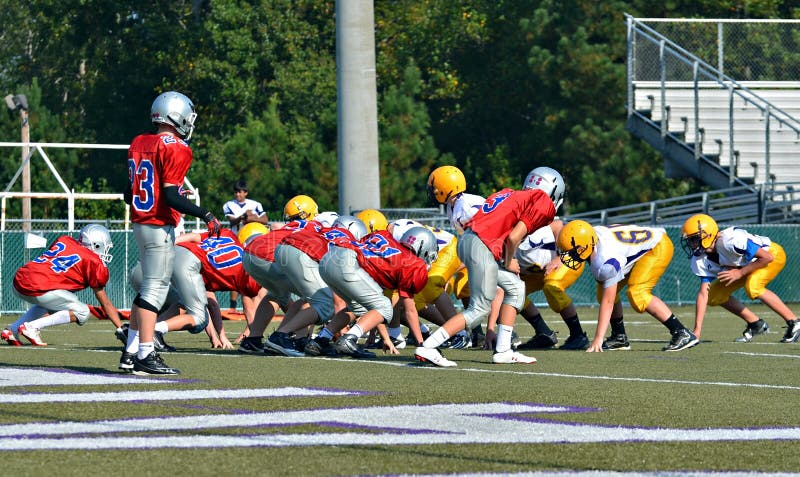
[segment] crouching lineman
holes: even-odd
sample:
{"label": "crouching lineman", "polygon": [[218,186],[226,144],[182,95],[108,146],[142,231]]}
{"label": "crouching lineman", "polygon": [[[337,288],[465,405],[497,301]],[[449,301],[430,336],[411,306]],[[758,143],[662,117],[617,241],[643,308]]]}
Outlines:
{"label": "crouching lineman", "polygon": [[[696,346],[698,338],[683,325],[662,300],[651,293],[671,261],[674,251],[673,244],[663,228],[643,227],[633,225],[593,226],[584,221],[576,220],[565,225],[557,238],[557,245],[563,264],[576,270],[582,262],[589,261],[591,273],[597,282],[597,296],[599,307],[596,334],[586,352],[601,352],[605,350],[630,350],[630,345],[624,328],[622,307],[619,295],[623,287],[627,286],[627,296],[631,305],[637,313],[647,312],[659,321],[670,331],[672,339],[662,351],[678,351]],[[609,325],[611,329],[611,337],[603,340]]]}
{"label": "crouching lineman", "polygon": [[40,330],[47,327],[71,323],[82,325],[87,321],[90,313],[88,305],[80,301],[74,293],[90,287],[105,313],[120,332],[122,324],[117,311],[106,294],[105,287],[109,279],[108,263],[113,259],[109,252],[113,245],[108,228],[97,224],[89,224],[81,229],[78,240],[65,234],[52,243],[48,250],[19,269],[14,276],[13,291],[21,299],[33,305],[17,320],[2,331],[2,339],[13,346],[21,346],[20,334],[35,346],[46,346],[40,335]]}
{"label": "crouching lineman", "polygon": [[498,285],[505,292],[498,320],[497,343],[491,360],[495,363],[536,363],[535,359],[514,351],[510,345],[516,316],[523,307],[525,295],[524,284],[518,275],[520,271],[515,255],[520,242],[532,232],[551,223],[555,215],[555,205],[544,191],[538,189],[517,191],[510,189],[504,189],[489,196],[478,211],[465,225],[465,232],[459,241],[457,249],[459,257],[467,267],[471,294],[469,306],[465,311],[456,315],[439,328],[416,349],[415,355],[418,360],[445,367],[458,366],[455,362],[448,360],[436,349],[451,336],[466,328],[471,329],[489,314],[491,302],[496,297]]}
{"label": "crouching lineman", "polygon": [[699,338],[707,306],[719,305],[748,322],[743,334],[737,341],[748,342],[755,336],[769,332],[769,326],[731,295],[736,290],[743,287],[750,299],[759,299],[786,322],[786,331],[780,342],[787,343],[796,342],[800,336],[800,322],[779,296],[765,287],[785,268],[786,256],[783,247],[764,236],[754,235],[738,227],[730,227],[721,231],[713,218],[704,214],[698,214],[689,218],[683,225],[681,242],[691,261],[692,270],[701,280],[697,298],[694,332]]}
{"label": "crouching lineman", "polygon": [[[330,249],[320,261],[320,275],[333,291],[348,303],[350,310],[358,317],[356,323],[333,345],[338,353],[358,358],[375,356],[358,345],[358,340],[372,329],[391,321],[393,312],[391,300],[384,294],[384,290],[397,290],[403,308],[406,321],[410,327],[420,327],[413,296],[423,289],[427,281],[428,266],[436,260],[438,247],[434,236],[428,229],[417,227],[408,230],[398,242],[388,231],[380,231],[367,235],[360,241],[342,239],[334,240]],[[397,352],[388,336],[382,336],[390,352]],[[334,334],[337,330],[328,329],[326,333]]]}

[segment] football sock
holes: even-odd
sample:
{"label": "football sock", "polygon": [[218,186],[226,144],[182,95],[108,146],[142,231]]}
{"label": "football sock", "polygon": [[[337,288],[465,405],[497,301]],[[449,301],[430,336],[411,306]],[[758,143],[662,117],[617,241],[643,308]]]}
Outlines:
{"label": "football sock", "polygon": [[139,360],[145,359],[149,355],[154,352],[154,343],[152,342],[145,343],[140,341],[137,355]]}
{"label": "football sock", "polygon": [[499,353],[507,351],[511,349],[511,342],[513,327],[507,325],[497,324],[497,341],[495,349],[496,352]]}
{"label": "football sock", "polygon": [[318,337],[323,338],[332,339],[334,336],[332,332],[326,327],[323,327],[321,331],[319,332]]}
{"label": "football sock", "polygon": [[611,318],[610,323],[612,334],[616,335],[621,334],[626,334],[623,319],[622,317],[618,318]]}
{"label": "football sock", "polygon": [[34,328],[42,329],[51,326],[70,323],[71,319],[68,310],[62,310],[29,322],[25,325]]}
{"label": "football sock", "polygon": [[163,322],[157,322],[155,326],[155,331],[159,332],[163,334],[167,333],[169,331],[167,323],[162,321]]}
{"label": "football sock", "polygon": [[437,348],[450,338],[450,334],[446,331],[444,327],[442,326],[432,333],[423,343],[423,347],[432,349],[433,348]]}
{"label": "football sock", "polygon": [[139,348],[139,335],[138,331],[131,328],[129,328],[128,333],[128,339],[126,344],[125,351],[129,353],[137,353]]}
{"label": "football sock", "polygon": [[763,326],[763,321],[762,319],[758,319],[757,321],[752,323],[748,323],[747,327],[750,329],[754,329],[752,330],[758,329]]}
{"label": "football sock", "polygon": [[46,309],[38,305],[34,305],[25,312],[22,316],[9,326],[9,329],[16,331],[21,324],[38,319],[42,317],[48,313]]}
{"label": "football sock", "polygon": [[539,312],[536,315],[530,318],[526,317],[525,318],[531,325],[534,329],[537,334],[548,334],[552,333],[552,331],[547,324]]}
{"label": "football sock", "polygon": [[570,336],[581,336],[583,333],[582,327],[580,323],[579,319],[577,315],[568,318],[564,318],[564,323],[569,327]]}
{"label": "football sock", "polygon": [[397,326],[399,327],[394,327],[388,328],[388,333],[390,337],[394,339],[398,338],[402,335],[402,331],[401,327]]}
{"label": "football sock", "polygon": [[668,328],[671,334],[673,334],[684,328],[681,322],[676,318],[673,313],[663,324]]}
{"label": "football sock", "polygon": [[348,334],[356,336],[356,338],[360,338],[364,335],[364,331],[362,329],[358,324],[354,324],[349,330],[347,333]]}
{"label": "football sock", "polygon": [[426,333],[430,333],[430,329],[426,324],[422,323],[420,323],[420,329],[421,333],[425,334]]}

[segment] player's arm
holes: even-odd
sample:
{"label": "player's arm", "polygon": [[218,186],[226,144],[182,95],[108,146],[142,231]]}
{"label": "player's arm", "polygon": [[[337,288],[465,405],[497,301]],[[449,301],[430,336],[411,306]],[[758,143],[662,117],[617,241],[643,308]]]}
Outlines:
{"label": "player's arm", "polygon": [[702,326],[706,312],[708,303],[710,286],[710,282],[706,281],[702,281],[699,288],[695,306],[695,323],[693,332],[697,337],[699,339],[701,335]]}
{"label": "player's arm", "polygon": [[125,203],[129,205],[132,205],[133,192],[132,189],[132,183],[128,182],[127,186],[123,192],[123,198]]}
{"label": "player's arm", "polygon": [[122,328],[122,323],[117,309],[111,302],[104,288],[93,288],[94,293],[97,300],[107,317],[114,324],[116,328]]}
{"label": "player's arm", "polygon": [[523,221],[518,221],[505,240],[503,265],[507,270],[517,274],[520,272],[518,263],[515,256],[518,247],[521,242],[528,234],[527,227]]}
{"label": "player's arm", "polygon": [[748,241],[748,248],[757,248],[754,254],[754,259],[746,265],[737,269],[736,268],[722,271],[718,275],[719,280],[726,286],[750,274],[759,269],[766,267],[774,260],[774,256],[767,250],[757,245],[750,241]]}
{"label": "player's arm", "polygon": [[254,223],[252,222],[260,223],[264,225],[268,225],[268,219],[267,214],[263,212],[260,214],[249,210],[242,216],[246,219],[246,223]]}
{"label": "player's arm", "polygon": [[179,186],[172,184],[165,184],[162,189],[167,203],[171,208],[179,212],[200,218],[206,222],[209,231],[209,235],[219,236],[219,232],[221,225],[218,219],[209,211],[196,205],[179,193]]}
{"label": "player's arm", "polygon": [[600,308],[599,308],[597,325],[595,337],[586,352],[602,352],[602,345],[604,337],[609,326],[617,293],[618,284],[616,283],[603,289],[600,301]]}

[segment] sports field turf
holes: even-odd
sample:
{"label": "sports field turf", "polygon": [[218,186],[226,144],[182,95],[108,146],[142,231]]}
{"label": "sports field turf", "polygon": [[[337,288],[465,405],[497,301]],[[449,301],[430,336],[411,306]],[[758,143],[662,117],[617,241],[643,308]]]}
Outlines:
{"label": "sports field turf", "polygon": [[[800,344],[781,344],[782,320],[758,305],[752,308],[771,324],[773,332],[751,343],[734,343],[744,327],[742,321],[717,308],[711,309],[699,347],[675,353],[661,352],[670,335],[654,318],[625,310],[632,350],[598,354],[553,350],[530,353],[540,360],[536,365],[491,365],[489,352],[478,350],[445,351],[445,355],[458,363],[458,368],[438,369],[416,364],[411,349],[372,361],[341,359],[252,356],[210,349],[204,334],[170,333],[166,339],[180,351],[163,355],[168,364],[183,370],[178,379],[130,376],[117,373],[119,346],[110,323],[93,320],[83,327],[63,326],[45,329],[46,348],[0,346],[0,475],[37,475],[215,475],[308,476],[546,471],[730,471],[797,472],[800,465]],[[552,312],[543,310],[546,320],[566,339],[566,328]],[[596,308],[579,310],[591,338]],[[687,326],[692,326],[692,307],[674,309]],[[225,322],[231,341],[242,328],[243,322]],[[525,340],[533,332],[521,318],[517,330]],[[15,318],[3,315],[3,327]]]}

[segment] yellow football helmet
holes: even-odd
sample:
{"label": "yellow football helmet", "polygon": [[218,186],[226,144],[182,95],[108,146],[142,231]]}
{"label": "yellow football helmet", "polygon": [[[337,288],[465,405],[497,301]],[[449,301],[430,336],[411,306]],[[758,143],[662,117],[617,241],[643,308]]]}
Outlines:
{"label": "yellow football helmet", "polygon": [[591,225],[587,222],[580,220],[575,220],[564,225],[556,241],[557,248],[562,262],[566,266],[574,270],[578,270],[583,262],[589,259],[598,241],[596,233]]}
{"label": "yellow football helmet", "polygon": [[269,233],[269,230],[264,224],[256,222],[250,222],[240,228],[237,237],[241,244],[245,244],[248,240],[257,236]]}
{"label": "yellow football helmet", "polygon": [[364,209],[358,213],[356,217],[362,221],[366,227],[369,234],[379,230],[386,230],[388,226],[388,221],[384,215],[379,211],[375,209]]}
{"label": "yellow football helmet", "polygon": [[316,202],[310,197],[306,195],[297,195],[288,201],[284,209],[284,218],[287,220],[312,220],[319,212]]}
{"label": "yellow football helmet", "polygon": [[687,219],[682,228],[681,245],[683,249],[689,257],[701,254],[704,249],[711,248],[719,231],[718,225],[713,218],[705,214],[696,214]]}
{"label": "yellow football helmet", "polygon": [[449,198],[466,191],[466,181],[464,175],[461,170],[454,166],[441,166],[430,173],[427,183],[427,188],[429,196],[434,203],[441,204],[445,204]]}

